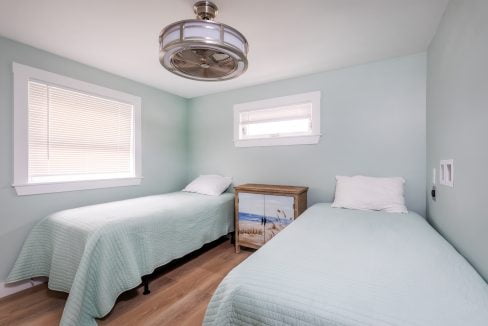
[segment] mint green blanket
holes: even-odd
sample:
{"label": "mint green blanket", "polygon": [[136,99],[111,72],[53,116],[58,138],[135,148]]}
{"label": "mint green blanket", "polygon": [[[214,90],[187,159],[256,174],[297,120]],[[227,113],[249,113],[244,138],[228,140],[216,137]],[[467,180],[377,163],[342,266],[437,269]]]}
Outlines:
{"label": "mint green blanket", "polygon": [[218,287],[208,307],[204,324],[208,326],[241,325],[362,325],[488,326],[488,286],[460,254],[416,213],[400,214],[369,212],[331,208],[329,204],[316,204],[264,246],[231,271]]}
{"label": "mint green blanket", "polygon": [[39,222],[30,233],[7,280],[9,283],[37,276],[49,276],[49,289],[70,293],[61,320],[61,325],[96,325],[95,318],[102,317],[109,313],[119,295],[141,283],[141,276],[152,273],[154,269],[191,252],[233,230],[233,195],[227,193],[220,196],[210,196],[181,192],[144,197],[66,210],[51,215]]}

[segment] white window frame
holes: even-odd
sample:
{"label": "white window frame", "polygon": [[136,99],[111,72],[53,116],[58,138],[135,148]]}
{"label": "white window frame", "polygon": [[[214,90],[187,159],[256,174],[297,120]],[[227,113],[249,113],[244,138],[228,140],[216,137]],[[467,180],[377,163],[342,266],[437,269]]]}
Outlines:
{"label": "white window frame", "polygon": [[[321,91],[314,91],[295,95],[280,97],[257,101],[238,104],[234,105],[234,142],[236,147],[279,146],[285,145],[316,144],[319,142],[321,135],[321,122],[320,115]],[[268,109],[276,107],[294,105],[304,103],[312,103],[312,131],[310,135],[290,136],[272,137],[249,139],[240,139],[240,112],[251,111],[262,109]]]}
{"label": "white window frame", "polygon": [[[136,96],[78,80],[13,62],[13,92],[14,117],[13,140],[13,185],[18,195],[26,195],[70,191],[136,185],[141,184],[142,176],[141,111],[141,98]],[[132,104],[134,108],[134,137],[135,177],[126,178],[55,182],[43,183],[29,183],[28,177],[28,80],[35,80],[85,93],[126,103]]]}

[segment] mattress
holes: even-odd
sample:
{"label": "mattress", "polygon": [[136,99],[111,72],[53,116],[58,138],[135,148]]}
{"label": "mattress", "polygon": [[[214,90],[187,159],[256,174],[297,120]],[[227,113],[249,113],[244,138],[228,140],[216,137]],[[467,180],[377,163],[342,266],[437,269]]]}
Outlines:
{"label": "mattress", "polygon": [[400,214],[360,211],[332,208],[327,204],[315,204],[283,231],[229,273],[216,290],[207,309],[204,325],[421,325],[436,326],[457,325],[488,326],[488,285],[460,254],[446,241],[420,216],[414,213]]}
{"label": "mattress", "polygon": [[95,318],[104,316],[111,310],[118,296],[123,292],[133,288],[141,283],[141,276],[152,273],[154,269],[191,252],[233,230],[233,195],[227,193],[220,196],[211,196],[182,192],[150,196],[65,210],[51,215],[39,222],[30,233],[6,282],[13,282],[37,276],[49,276],[48,285],[50,289],[69,293],[61,321],[61,325],[96,325]]}

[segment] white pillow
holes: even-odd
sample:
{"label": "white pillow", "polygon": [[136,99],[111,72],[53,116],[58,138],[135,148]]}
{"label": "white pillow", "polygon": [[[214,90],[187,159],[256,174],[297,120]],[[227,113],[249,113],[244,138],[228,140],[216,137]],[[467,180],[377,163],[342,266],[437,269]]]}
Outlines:
{"label": "white pillow", "polygon": [[198,193],[208,195],[217,196],[221,194],[229,187],[233,180],[229,177],[224,177],[217,175],[200,175],[183,189],[182,191],[189,192]]}
{"label": "white pillow", "polygon": [[362,176],[336,176],[336,187],[335,198],[332,207],[341,208],[346,208],[362,210],[369,210],[382,211],[394,213],[408,213],[407,209],[405,205],[404,192],[403,188],[405,181],[402,177],[385,178],[381,178]]}

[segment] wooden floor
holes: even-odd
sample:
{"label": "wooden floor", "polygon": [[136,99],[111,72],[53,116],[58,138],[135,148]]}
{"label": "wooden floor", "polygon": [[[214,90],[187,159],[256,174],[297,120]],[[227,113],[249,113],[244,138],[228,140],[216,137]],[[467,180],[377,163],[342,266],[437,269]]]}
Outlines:
{"label": "wooden floor", "polygon": [[[228,240],[224,242],[220,240],[207,246],[196,252],[163,267],[150,278],[150,286],[151,294],[142,296],[142,287],[131,290],[121,295],[111,313],[104,318],[98,321],[98,325],[201,325],[207,305],[214,291],[220,282],[229,271],[249,256],[253,252],[245,251],[235,254],[233,246]],[[7,297],[0,300],[0,325],[58,325],[67,296],[67,294],[48,290],[47,285],[43,284]]]}

